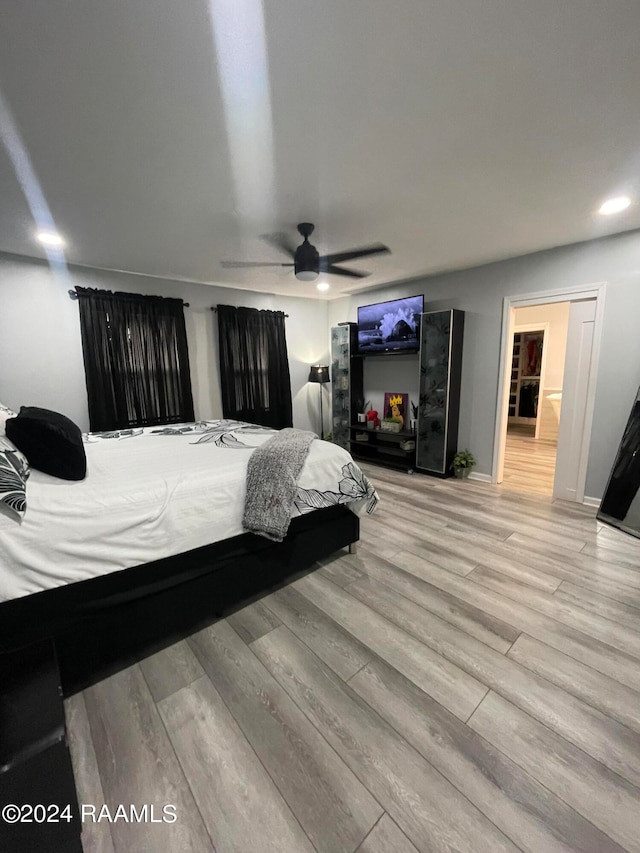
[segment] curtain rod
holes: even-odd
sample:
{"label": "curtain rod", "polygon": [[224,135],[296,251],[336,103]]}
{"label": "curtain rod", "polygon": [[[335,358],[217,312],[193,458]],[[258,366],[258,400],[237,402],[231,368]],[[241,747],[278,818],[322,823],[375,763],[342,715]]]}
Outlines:
{"label": "curtain rod", "polygon": [[[217,312],[217,306],[212,306],[210,310],[214,312]],[[285,313],[284,316],[285,318],[289,318],[289,315]],[[262,309],[265,310],[272,310],[270,309]],[[281,313],[279,312],[274,312],[277,313]],[[259,309],[257,310],[262,310],[260,309]]]}
{"label": "curtain rod", "polygon": [[[67,292],[72,300],[78,300],[78,294],[75,290],[71,289]],[[186,302],[183,302],[183,307],[190,307],[190,303]],[[141,294],[139,295],[143,295],[145,294]]]}

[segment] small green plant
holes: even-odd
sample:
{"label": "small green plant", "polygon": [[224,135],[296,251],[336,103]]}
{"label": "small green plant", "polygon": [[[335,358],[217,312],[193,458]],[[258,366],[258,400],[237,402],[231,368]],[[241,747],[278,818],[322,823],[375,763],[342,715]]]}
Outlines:
{"label": "small green plant", "polygon": [[385,417],[383,420],[386,422],[398,423],[402,425],[404,420],[400,417]]}
{"label": "small green plant", "polygon": [[368,408],[371,404],[370,405],[370,401],[367,401],[362,397],[356,398],[355,403],[356,409],[358,413],[366,413]]}
{"label": "small green plant", "polygon": [[476,463],[475,457],[473,455],[469,450],[465,449],[466,450],[458,451],[455,455],[451,467],[452,469],[461,468],[472,468]]}

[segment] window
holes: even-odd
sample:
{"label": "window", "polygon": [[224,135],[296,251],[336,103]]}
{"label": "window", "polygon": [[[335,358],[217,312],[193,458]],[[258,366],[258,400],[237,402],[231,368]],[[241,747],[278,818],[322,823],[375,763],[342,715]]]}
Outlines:
{"label": "window", "polygon": [[91,430],[98,431],[194,421],[194,414],[184,313],[182,300],[76,287],[79,300],[81,331]]}
{"label": "window", "polygon": [[218,305],[218,320],[221,387],[224,417],[251,422],[278,429],[292,426],[292,400],[285,330],[285,315],[281,312]]}

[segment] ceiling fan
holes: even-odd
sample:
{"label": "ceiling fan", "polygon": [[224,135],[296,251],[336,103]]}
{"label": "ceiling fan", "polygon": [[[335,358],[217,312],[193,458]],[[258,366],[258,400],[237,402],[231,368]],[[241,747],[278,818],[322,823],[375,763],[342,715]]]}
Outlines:
{"label": "ceiling fan", "polygon": [[339,267],[336,264],[372,255],[389,253],[390,249],[380,243],[366,247],[320,256],[317,249],[307,240],[314,230],[314,225],[310,223],[301,223],[296,226],[298,231],[303,238],[302,244],[296,247],[282,234],[264,235],[263,239],[284,252],[293,259],[293,263],[224,261],[220,264],[225,268],[271,267],[293,267],[296,278],[302,281],[314,281],[321,272],[355,278],[362,278],[371,274],[366,272],[359,272]]}

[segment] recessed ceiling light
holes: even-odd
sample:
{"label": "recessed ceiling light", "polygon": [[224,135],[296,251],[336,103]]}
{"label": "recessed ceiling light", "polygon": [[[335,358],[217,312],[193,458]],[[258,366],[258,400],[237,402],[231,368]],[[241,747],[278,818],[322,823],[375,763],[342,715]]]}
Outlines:
{"label": "recessed ceiling light", "polygon": [[40,231],[35,235],[39,241],[46,246],[57,247],[61,247],[65,245],[65,242],[61,235],[56,232],[50,231]]}
{"label": "recessed ceiling light", "polygon": [[330,287],[331,286],[327,283],[325,282],[321,282],[317,284],[317,290],[322,291],[327,291]]}
{"label": "recessed ceiling light", "polygon": [[631,202],[630,198],[626,196],[619,196],[608,199],[599,208],[598,213],[602,215],[610,215],[621,212],[630,206]]}

